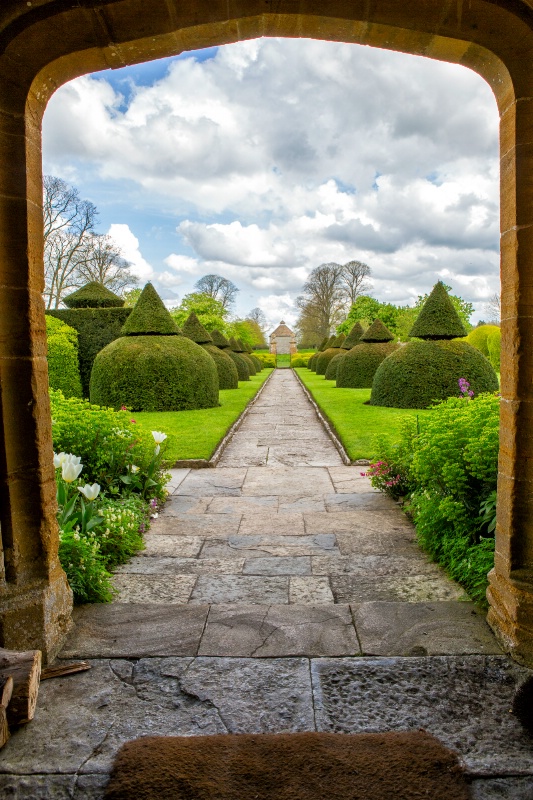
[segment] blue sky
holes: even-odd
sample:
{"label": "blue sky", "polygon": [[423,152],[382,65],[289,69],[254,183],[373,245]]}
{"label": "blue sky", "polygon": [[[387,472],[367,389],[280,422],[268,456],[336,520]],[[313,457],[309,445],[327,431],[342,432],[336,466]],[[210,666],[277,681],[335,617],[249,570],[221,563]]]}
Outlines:
{"label": "blue sky", "polygon": [[291,324],[296,318],[295,301],[309,272],[323,262],[359,259],[371,266],[374,297],[391,302],[411,303],[441,278],[476,306],[477,318],[483,316],[484,304],[498,288],[498,115],[492,92],[480,77],[460,66],[360,46],[307,40],[260,39],[189,53],[151,63],[80,78],[62,87],[51,99],[43,122],[43,164],[45,173],[58,175],[77,187],[99,209],[99,230],[113,235],[141,282],[151,279],[170,305],[178,302],[202,275],[213,272],[230,278],[241,290],[235,312],[242,315],[259,305],[273,328],[282,316]]}

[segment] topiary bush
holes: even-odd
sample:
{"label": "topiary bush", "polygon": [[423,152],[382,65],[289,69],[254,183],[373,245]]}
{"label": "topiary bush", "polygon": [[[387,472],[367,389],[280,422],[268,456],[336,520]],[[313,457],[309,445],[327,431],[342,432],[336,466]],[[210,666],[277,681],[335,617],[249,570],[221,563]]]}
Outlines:
{"label": "topiary bush", "polygon": [[238,388],[238,381],[239,379],[237,367],[227,351],[219,348],[212,344],[201,345],[205,351],[210,355],[214,362],[218,373],[219,389],[234,389]]}
{"label": "topiary bush", "polygon": [[494,332],[500,330],[498,325],[481,325],[475,328],[467,335],[466,340],[469,344],[477,349],[481,352],[489,359],[489,351],[488,340],[490,335]]}
{"label": "topiary bush", "polygon": [[489,359],[496,372],[500,372],[501,344],[501,329],[497,326],[495,330],[490,333],[487,341],[489,354]]}
{"label": "topiary bush", "polygon": [[393,342],[370,343],[362,342],[346,353],[338,363],[336,381],[336,388],[371,388],[377,369],[384,360],[398,349],[399,345]]}
{"label": "topiary bush", "polygon": [[340,348],[334,347],[330,347],[318,355],[315,371],[317,375],[325,375],[328,366],[330,362],[334,357],[342,352]]}
{"label": "topiary bush", "polygon": [[100,308],[123,307],[125,301],[99,282],[92,281],[64,298],[64,302],[67,307],[72,309],[85,308]]}
{"label": "topiary bush", "polygon": [[[229,338],[229,344],[231,351],[235,355],[240,359],[240,363],[246,367],[247,373],[247,378],[241,378],[240,376],[241,372],[239,372],[239,380],[249,380],[249,377],[256,374],[256,369],[248,354],[244,352],[244,348],[241,342],[233,337]],[[239,369],[238,363],[236,363],[238,371]],[[242,370],[242,374],[244,374],[244,370]]]}
{"label": "topiary bush", "polygon": [[426,408],[434,401],[442,400],[459,394],[458,380],[463,377],[470,383],[470,387],[475,395],[485,392],[496,392],[498,388],[498,380],[493,368],[487,358],[462,339],[420,342],[413,340],[390,355],[379,365],[374,378],[370,401],[371,405],[401,408]]}
{"label": "topiary bush", "polygon": [[339,353],[338,353],[330,360],[326,370],[325,377],[326,380],[336,380],[337,376],[337,372],[340,361],[344,358],[348,351],[341,349]]}
{"label": "topiary bush", "polygon": [[61,390],[66,397],[82,397],[82,389],[78,358],[78,336],[77,331],[60,320],[47,315],[46,320],[47,348],[47,355],[49,384],[51,388]]}
{"label": "topiary bush", "polygon": [[410,331],[408,336],[428,340],[449,339],[466,336],[466,331],[462,323],[443,283],[439,281],[433,288]]}
{"label": "topiary bush", "polygon": [[358,344],[360,340],[363,335],[364,331],[360,323],[356,322],[351,329],[341,346],[343,349],[347,351]]}
{"label": "topiary bush", "polygon": [[262,367],[275,368],[276,365],[275,360],[275,356],[272,354],[260,353],[262,354],[256,354],[256,357],[261,361]]}

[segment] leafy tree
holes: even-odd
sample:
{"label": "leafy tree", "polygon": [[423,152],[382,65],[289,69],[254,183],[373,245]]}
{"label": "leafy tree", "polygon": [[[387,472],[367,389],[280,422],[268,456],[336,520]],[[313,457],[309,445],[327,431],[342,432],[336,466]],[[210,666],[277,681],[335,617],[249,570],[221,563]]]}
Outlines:
{"label": "leafy tree", "polygon": [[368,328],[375,319],[379,318],[392,332],[396,334],[397,321],[399,316],[400,307],[394,305],[389,303],[383,303],[372,297],[367,295],[360,295],[352,305],[345,321],[338,326],[337,332],[347,334],[356,322],[359,322],[364,329]]}
{"label": "leafy tree", "polygon": [[248,319],[236,319],[229,323],[228,327],[229,331],[229,335],[241,341],[246,345],[253,347],[264,343],[264,337],[257,324],[255,321]]}
{"label": "leafy tree", "polygon": [[193,310],[202,324],[209,331],[216,329],[220,330],[225,335],[228,330],[228,324],[226,320],[228,312],[224,307],[221,302],[206,294],[201,292],[195,292],[186,295],[178,307],[170,310],[170,313],[180,328]]}
{"label": "leafy tree", "polygon": [[139,298],[142,291],[141,287],[136,287],[123,293],[123,298],[125,302],[125,307],[133,307],[136,303]]}
{"label": "leafy tree", "polygon": [[318,341],[330,334],[331,330],[340,323],[345,311],[346,303],[343,286],[343,267],[337,263],[331,262],[320,265],[312,271],[303,287],[303,294],[297,298],[296,303],[300,311],[300,316],[297,322],[297,328],[301,336],[304,331],[308,335],[313,333]]}
{"label": "leafy tree", "polygon": [[236,296],[239,291],[238,287],[229,280],[221,276],[214,274],[209,274],[199,279],[194,286],[197,292],[207,295],[220,303],[227,313],[235,302]]}

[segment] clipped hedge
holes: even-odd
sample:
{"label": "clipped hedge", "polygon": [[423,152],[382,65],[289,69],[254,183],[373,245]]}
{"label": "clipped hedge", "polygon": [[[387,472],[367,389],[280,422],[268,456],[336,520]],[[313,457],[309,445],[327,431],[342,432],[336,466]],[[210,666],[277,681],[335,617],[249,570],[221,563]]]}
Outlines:
{"label": "clipped hedge", "polygon": [[88,398],[91,371],[94,360],[98,352],[111,342],[120,337],[122,328],[132,311],[131,308],[110,307],[106,308],[84,307],[80,308],[47,310],[46,316],[56,318],[77,331],[78,335],[78,356],[83,396]]}
{"label": "clipped hedge", "polygon": [[210,355],[214,362],[217,370],[219,383],[219,389],[238,389],[238,371],[236,365],[228,354],[226,350],[220,349],[214,345],[210,344],[203,344],[203,349]]}
{"label": "clipped hedge", "polygon": [[341,349],[341,351],[330,360],[326,370],[325,377],[326,380],[336,380],[338,368],[340,361],[344,358],[348,351]]}
{"label": "clipped hedge", "polygon": [[94,361],[90,384],[90,395],[92,403],[117,409],[124,405],[133,410],[152,411],[167,411],[187,409],[210,408],[218,405],[218,375],[213,358],[199,345],[180,335],[160,336],[149,336],[136,335],[116,339],[100,352]]}
{"label": "clipped hedge", "polygon": [[263,364],[261,360],[253,353],[249,353],[249,356],[253,363],[256,370],[256,372],[261,372],[263,368]]}
{"label": "clipped hedge", "polygon": [[276,360],[274,354],[266,353],[262,353],[258,354],[255,354],[256,358],[261,362],[262,367],[275,368],[276,364]]}
{"label": "clipped hedge", "polygon": [[412,341],[391,354],[379,367],[375,375],[370,401],[371,405],[401,408],[427,408],[433,401],[442,400],[459,395],[458,379],[462,378],[466,379],[475,395],[485,392],[496,392],[498,388],[498,379],[490,362],[477,350],[462,339],[444,340]]}
{"label": "clipped hedge", "polygon": [[341,351],[340,347],[330,347],[323,352],[319,354],[316,362],[316,366],[315,371],[317,375],[325,375],[328,366],[330,362],[334,357],[342,352],[344,353],[346,351]]}
{"label": "clipped hedge", "polygon": [[76,330],[60,320],[47,315],[46,320],[47,348],[47,357],[50,389],[61,390],[66,397],[82,397],[82,389],[78,357],[78,335]]}
{"label": "clipped hedge", "polygon": [[102,284],[96,281],[92,281],[64,298],[64,302],[67,307],[72,309],[77,308],[96,308],[123,307],[125,301]]}
{"label": "clipped hedge", "polygon": [[490,333],[487,341],[489,354],[489,359],[496,372],[500,372],[501,346],[501,329],[496,326],[496,330]]}
{"label": "clipped hedge", "polygon": [[466,340],[469,344],[477,349],[481,352],[488,358],[489,356],[488,339],[491,333],[499,330],[499,326],[486,324],[487,325],[481,325],[475,328],[467,335]]}
{"label": "clipped hedge", "polygon": [[360,343],[345,354],[337,369],[336,388],[371,388],[377,369],[384,360],[400,346],[396,343],[392,342]]}
{"label": "clipped hedge", "polygon": [[322,351],[319,351],[311,356],[307,364],[307,368],[312,371],[316,371],[316,366],[318,358]]}
{"label": "clipped hedge", "polygon": [[248,363],[242,358],[242,354],[237,353],[230,349],[225,349],[224,352],[226,352],[236,366],[238,374],[238,381],[250,381],[250,371]]}

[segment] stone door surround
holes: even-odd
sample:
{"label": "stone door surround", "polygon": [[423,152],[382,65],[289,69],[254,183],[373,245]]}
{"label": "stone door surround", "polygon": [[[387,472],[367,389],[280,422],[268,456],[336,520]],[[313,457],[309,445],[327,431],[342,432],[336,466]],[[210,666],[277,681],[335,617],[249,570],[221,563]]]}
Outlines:
{"label": "stone door surround", "polygon": [[0,643],[11,648],[39,647],[50,658],[57,651],[70,624],[71,594],[57,557],[58,533],[55,518],[55,490],[48,397],[43,291],[41,120],[47,101],[61,84],[79,75],[177,54],[183,51],[264,36],[305,37],[377,46],[461,64],[481,74],[495,92],[500,114],[501,180],[502,396],[496,565],[491,575],[489,620],[505,649],[521,662],[533,665],[533,277],[533,10],[525,0],[326,0],[277,0],[134,0],[3,0],[0,10],[0,383],[1,394],[0,513],[4,570],[0,575]]}

